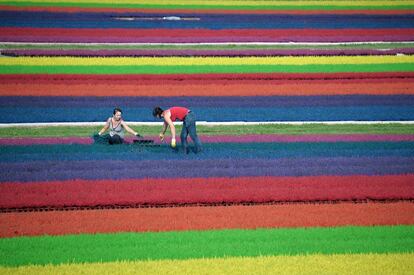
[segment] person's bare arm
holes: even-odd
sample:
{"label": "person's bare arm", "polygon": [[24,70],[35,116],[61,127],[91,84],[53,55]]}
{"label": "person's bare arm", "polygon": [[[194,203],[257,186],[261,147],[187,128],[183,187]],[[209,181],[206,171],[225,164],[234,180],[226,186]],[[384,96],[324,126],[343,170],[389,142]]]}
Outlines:
{"label": "person's bare arm", "polygon": [[176,137],[175,139],[176,134],[175,127],[171,119],[171,114],[170,112],[166,112],[166,114],[164,116],[164,124],[167,124],[170,128],[172,138],[171,141],[171,145],[174,149],[176,146]]}
{"label": "person's bare arm", "polygon": [[[168,124],[166,120],[164,119],[163,127],[162,130],[159,135],[160,140],[163,141],[164,139],[165,133],[168,127]],[[165,111],[164,118],[168,115],[170,118],[170,114],[171,115],[169,111]]]}
{"label": "person's bare arm", "polygon": [[168,125],[170,128],[172,139],[176,140],[175,139],[176,133],[174,124],[173,123],[171,119],[171,113],[169,112],[165,114],[164,119],[165,123],[168,124]]}
{"label": "person's bare arm", "polygon": [[164,135],[168,127],[168,125],[166,121],[164,121],[163,126],[161,133],[161,135]]}
{"label": "person's bare arm", "polygon": [[125,130],[131,134],[136,136],[137,134],[138,136],[138,133],[132,129],[123,121],[121,121],[121,125],[125,128]]}
{"label": "person's bare arm", "polygon": [[98,132],[98,135],[102,135],[109,127],[109,118],[106,122],[105,126]]}

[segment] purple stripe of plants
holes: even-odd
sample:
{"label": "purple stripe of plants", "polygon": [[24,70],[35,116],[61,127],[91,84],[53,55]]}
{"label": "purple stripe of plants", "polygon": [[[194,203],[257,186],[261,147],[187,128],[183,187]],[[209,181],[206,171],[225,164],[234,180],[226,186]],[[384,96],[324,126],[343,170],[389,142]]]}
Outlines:
{"label": "purple stripe of plants", "polygon": [[276,50],[270,49],[266,50],[256,50],[252,49],[246,50],[173,50],[62,50],[3,50],[0,54],[7,56],[96,56],[100,57],[109,56],[319,56],[358,55],[379,55],[414,54],[414,48],[403,48],[399,49],[359,49],[323,50],[302,49],[292,50]]}
{"label": "purple stripe of plants", "polygon": [[334,157],[320,157],[316,158],[292,158],[270,159],[238,159],[188,160],[175,160],[137,161],[115,160],[85,161],[39,161],[20,163],[0,163],[0,182],[29,182],[76,179],[109,179],[154,178],[229,177],[252,176],[305,176],[328,175],[375,175],[408,174],[414,173],[414,157],[362,157],[358,158]]}
{"label": "purple stripe of plants", "polygon": [[[232,135],[200,136],[200,140],[204,143],[243,143],[266,142],[356,142],[379,141],[389,141],[393,142],[406,141],[414,141],[414,135],[397,135],[387,134],[383,135],[361,134],[333,135],[335,134],[321,135],[279,135],[275,134],[261,135],[253,135],[242,135],[236,136]],[[25,145],[48,144],[92,144],[93,140],[89,137],[46,137],[36,138],[27,137],[23,138],[0,138],[0,145]],[[145,139],[153,140],[155,144],[160,144],[160,141],[157,136],[145,136]],[[130,143],[137,138],[131,137],[126,137],[124,141]],[[171,137],[166,137],[165,142],[169,142]],[[176,141],[180,141],[179,136]]]}
{"label": "purple stripe of plants", "polygon": [[96,108],[117,106],[139,108],[161,106],[165,107],[174,106],[207,107],[223,108],[242,107],[256,108],[261,107],[334,107],[357,106],[372,106],[376,105],[387,106],[393,106],[397,105],[410,106],[414,105],[414,95],[331,95],[329,96],[246,96],[234,97],[230,96],[220,97],[197,97],[193,96],[183,97],[95,97],[87,96],[83,97],[53,96],[35,97],[37,96],[8,96],[0,97],[0,107],[52,107],[57,108],[61,107],[70,108],[92,107]]}

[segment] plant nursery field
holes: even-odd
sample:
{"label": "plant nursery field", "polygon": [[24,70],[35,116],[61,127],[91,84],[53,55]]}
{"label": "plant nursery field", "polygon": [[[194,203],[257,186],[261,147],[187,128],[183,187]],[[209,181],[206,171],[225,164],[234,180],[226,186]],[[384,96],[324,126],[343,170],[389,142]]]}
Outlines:
{"label": "plant nursery field", "polygon": [[[236,0],[208,1],[56,0],[0,1],[0,274],[414,274],[414,1],[262,1]],[[177,123],[177,149],[170,148],[170,134],[163,143],[158,138],[163,122],[151,116],[154,106],[185,106],[195,114],[203,152],[185,154],[180,146],[181,123]],[[133,143],[135,137],[127,136],[123,145],[96,144],[92,137],[103,127],[115,106],[122,107],[124,121],[146,139],[155,140],[153,145]]]}

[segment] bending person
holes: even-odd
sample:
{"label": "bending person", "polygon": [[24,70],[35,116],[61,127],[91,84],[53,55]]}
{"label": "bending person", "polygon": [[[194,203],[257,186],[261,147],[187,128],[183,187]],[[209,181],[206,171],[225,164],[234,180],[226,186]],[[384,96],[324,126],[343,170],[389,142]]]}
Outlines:
{"label": "bending person", "polygon": [[201,152],[201,143],[197,135],[196,126],[196,119],[194,113],[190,110],[186,108],[182,107],[171,107],[170,109],[164,110],[159,107],[155,107],[153,111],[153,116],[164,119],[164,122],[162,130],[159,136],[162,141],[166,131],[169,125],[171,132],[172,138],[171,145],[174,149],[176,146],[176,134],[175,127],[173,123],[177,120],[182,121],[183,125],[180,137],[183,149],[185,153],[189,153],[187,138],[189,134],[195,145],[195,153]]}
{"label": "bending person", "polygon": [[108,118],[104,127],[98,133],[99,137],[102,137],[103,133],[105,133],[109,128],[109,136],[105,137],[108,140],[109,144],[121,144],[124,142],[125,130],[133,135],[137,136],[141,136],[139,134],[132,129],[123,121],[122,116],[122,110],[119,108],[115,108],[113,111],[113,116]]}

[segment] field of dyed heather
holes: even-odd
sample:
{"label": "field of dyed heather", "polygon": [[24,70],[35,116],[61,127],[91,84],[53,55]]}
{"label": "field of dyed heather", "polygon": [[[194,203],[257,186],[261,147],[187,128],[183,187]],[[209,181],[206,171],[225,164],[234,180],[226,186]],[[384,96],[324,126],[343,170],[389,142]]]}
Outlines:
{"label": "field of dyed heather", "polygon": [[[385,274],[413,274],[414,248],[414,1],[266,1],[232,0],[210,1],[53,0],[9,1],[0,0],[0,210],[0,274]],[[170,136],[163,144],[157,139],[163,123],[151,117],[154,106],[184,106],[190,108],[197,118],[197,130],[203,145],[203,152],[186,154],[169,146]],[[133,143],[135,137],[127,136],[125,145],[94,144],[92,136],[101,129],[115,106],[121,107],[128,126],[156,144],[150,145]]]}

